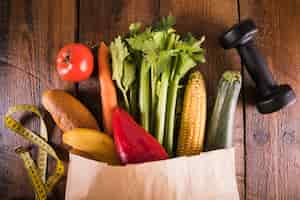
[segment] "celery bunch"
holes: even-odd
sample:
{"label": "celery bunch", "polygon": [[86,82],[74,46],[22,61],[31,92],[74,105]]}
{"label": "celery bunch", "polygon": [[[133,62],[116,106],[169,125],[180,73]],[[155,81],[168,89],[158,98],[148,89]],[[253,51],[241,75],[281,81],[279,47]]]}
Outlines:
{"label": "celery bunch", "polygon": [[112,58],[112,65],[113,77],[120,92],[126,109],[139,120],[140,118],[140,124],[148,131],[152,133],[160,143],[164,145],[170,155],[173,155],[174,128],[176,103],[178,90],[180,86],[180,80],[193,68],[199,63],[205,63],[204,51],[201,47],[205,37],[201,37],[199,41],[189,33],[183,38],[172,28],[175,24],[175,17],[169,16],[164,18],[152,27],[147,27],[142,32],[140,22],[130,25],[130,33],[126,36],[122,38],[118,37],[111,43],[110,47]]}

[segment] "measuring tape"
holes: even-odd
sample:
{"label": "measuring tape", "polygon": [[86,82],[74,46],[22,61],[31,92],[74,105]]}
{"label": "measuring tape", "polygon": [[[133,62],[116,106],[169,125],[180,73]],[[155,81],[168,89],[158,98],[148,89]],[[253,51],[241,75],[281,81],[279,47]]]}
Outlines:
{"label": "measuring tape", "polygon": [[[32,105],[18,105],[10,107],[4,118],[4,122],[6,127],[17,134],[23,137],[40,148],[38,150],[37,166],[31,157],[29,152],[30,151],[23,147],[18,147],[15,151],[20,157],[23,161],[27,172],[29,176],[36,194],[36,199],[41,200],[47,199],[47,195],[51,192],[53,188],[59,180],[64,174],[64,167],[62,162],[57,155],[52,147],[47,143],[48,139],[48,135],[46,125],[38,108]],[[17,112],[25,112],[25,111],[34,113],[39,117],[40,121],[40,134],[38,135],[26,128],[19,122],[14,119],[11,115]],[[46,179],[47,171],[47,156],[48,154],[56,160],[56,167],[54,173]]]}

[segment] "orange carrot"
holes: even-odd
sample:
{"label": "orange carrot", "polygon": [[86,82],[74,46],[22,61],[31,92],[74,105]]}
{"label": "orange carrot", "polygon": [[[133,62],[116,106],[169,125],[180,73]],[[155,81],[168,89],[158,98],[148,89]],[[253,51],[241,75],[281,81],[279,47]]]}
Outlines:
{"label": "orange carrot", "polygon": [[112,114],[114,109],[118,106],[116,89],[113,81],[110,67],[109,62],[109,50],[105,43],[101,41],[98,51],[98,57],[99,73],[100,91],[102,106],[102,119],[105,132],[111,135],[112,135]]}

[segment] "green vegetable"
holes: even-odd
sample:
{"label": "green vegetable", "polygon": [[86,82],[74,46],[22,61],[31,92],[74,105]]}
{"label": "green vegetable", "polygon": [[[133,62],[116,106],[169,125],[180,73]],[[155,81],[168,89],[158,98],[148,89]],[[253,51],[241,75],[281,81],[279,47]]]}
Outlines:
{"label": "green vegetable", "polygon": [[169,154],[173,155],[175,113],[178,89],[181,80],[187,73],[187,72],[198,64],[204,62],[204,50],[200,47],[204,40],[203,36],[199,41],[190,34],[183,38],[172,28],[175,24],[175,18],[171,16],[163,18],[152,27],[148,27],[141,31],[141,24],[137,23],[131,24],[129,28],[130,32],[122,40],[119,36],[111,45],[111,49],[113,64],[113,78],[116,82],[118,88],[122,94],[124,103],[127,109],[131,114],[136,115],[143,127],[154,135],[161,144],[164,144]]}
{"label": "green vegetable", "polygon": [[141,124],[147,131],[149,131],[150,121],[150,76],[149,71],[150,67],[149,63],[145,60],[143,60],[141,67],[140,73],[139,101],[139,108],[140,112]]}
{"label": "green vegetable", "polygon": [[131,35],[134,35],[138,33],[141,27],[141,23],[139,22],[134,23],[130,24],[129,29]]}
{"label": "green vegetable", "polygon": [[124,102],[125,102],[125,106],[127,111],[130,111],[129,101],[128,99],[127,92],[132,83],[134,82],[135,78],[134,71],[135,73],[135,65],[134,65],[130,63],[125,60],[128,56],[129,55],[128,50],[124,43],[122,41],[120,36],[119,36],[111,43],[110,48],[112,60],[112,77],[116,82],[117,87],[119,88],[123,96]]}
{"label": "green vegetable", "polygon": [[[139,103],[139,107],[141,116],[141,123],[143,127],[147,130],[151,132],[155,132],[156,121],[156,116],[158,100],[159,96],[156,90],[160,85],[160,78],[162,74],[165,70],[169,70],[170,57],[175,53],[171,48],[167,49],[170,45],[169,44],[169,36],[173,31],[166,28],[170,26],[169,20],[174,19],[170,17],[168,20],[166,19],[163,24],[161,24],[155,28],[147,28],[146,31],[138,34],[136,34],[126,40],[131,48],[142,53],[142,61],[140,73]],[[149,97],[149,100],[146,100],[146,97]],[[162,138],[161,141],[162,144]]]}
{"label": "green vegetable", "polygon": [[164,143],[165,143],[165,147],[170,156],[173,154],[174,146],[174,132],[175,114],[177,95],[178,90],[180,81],[186,74],[189,71],[194,67],[200,62],[205,62],[203,54],[203,50],[200,46],[204,40],[204,36],[200,40],[196,40],[196,39],[190,35],[188,35],[185,41],[178,41],[176,48],[179,52],[175,66],[172,70],[170,82],[170,87],[168,93],[167,107],[166,126],[166,135]]}
{"label": "green vegetable", "polygon": [[222,76],[221,80],[219,82],[218,90],[210,122],[208,128],[206,143],[206,149],[207,151],[211,150],[227,148],[232,147],[233,133],[234,116],[236,109],[239,94],[241,86],[241,76],[239,72],[231,71],[226,71]]}
{"label": "green vegetable", "polygon": [[136,121],[138,118],[138,90],[139,84],[137,80],[131,85],[131,86],[129,90],[129,94],[130,108],[130,113],[135,119]]}
{"label": "green vegetable", "polygon": [[135,50],[142,54],[141,62],[136,65],[140,65],[139,82],[139,91],[138,102],[140,114],[141,125],[148,131],[149,131],[150,127],[150,112],[151,100],[150,77],[150,57],[152,52],[153,44],[153,40],[151,35],[151,31],[152,30],[148,29],[146,31],[132,36],[131,37],[126,39],[131,49]]}
{"label": "green vegetable", "polygon": [[159,21],[155,24],[154,30],[156,31],[159,30],[159,31],[172,29],[172,28],[176,23],[176,18],[174,16],[168,15],[170,16],[164,17]]}
{"label": "green vegetable", "polygon": [[181,54],[180,56],[179,54],[178,60],[176,63],[176,70],[174,74],[173,72],[173,77],[170,81],[170,84],[168,93],[167,104],[166,128],[165,147],[170,156],[171,155],[173,154],[174,136],[174,132],[175,114],[177,95],[177,91],[179,87],[179,82],[181,79],[185,74],[186,73],[182,74],[184,71],[188,71],[194,67],[196,66],[196,64],[192,59],[192,58],[185,54]]}
{"label": "green vegetable", "polygon": [[[155,113],[156,113],[155,118],[155,135],[160,144],[163,144],[164,134],[165,130],[165,126],[166,118],[165,120],[166,110],[167,98],[169,85],[169,81],[171,73],[172,64],[172,53],[173,52],[169,51],[170,55],[161,56],[160,62],[159,64],[160,66],[164,66],[166,68],[163,72],[161,76],[161,78],[159,82],[158,81],[159,85],[157,88],[157,105]],[[172,33],[170,35],[168,39],[167,48],[169,50],[173,48],[176,41],[176,34]]]}

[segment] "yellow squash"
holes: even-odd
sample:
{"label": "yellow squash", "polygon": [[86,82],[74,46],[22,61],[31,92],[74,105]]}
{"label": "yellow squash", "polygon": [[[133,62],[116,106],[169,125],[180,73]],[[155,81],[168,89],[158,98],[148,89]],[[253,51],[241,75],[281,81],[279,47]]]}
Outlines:
{"label": "yellow squash", "polygon": [[207,108],[207,97],[206,93],[205,82],[202,75],[199,71],[194,71],[190,76],[186,87],[184,96],[183,109],[181,119],[177,149],[177,156],[186,156],[199,154],[203,150],[204,146],[204,142],[205,128]]}
{"label": "yellow squash", "polygon": [[106,134],[100,132],[96,130],[91,129],[79,128],[75,128],[74,130],[68,131],[63,134],[63,143],[71,147],[71,152],[83,156],[96,160],[109,163],[108,164],[116,165],[120,163],[120,162],[116,153],[114,143],[112,138]]}

